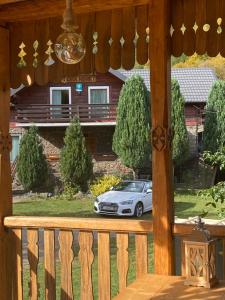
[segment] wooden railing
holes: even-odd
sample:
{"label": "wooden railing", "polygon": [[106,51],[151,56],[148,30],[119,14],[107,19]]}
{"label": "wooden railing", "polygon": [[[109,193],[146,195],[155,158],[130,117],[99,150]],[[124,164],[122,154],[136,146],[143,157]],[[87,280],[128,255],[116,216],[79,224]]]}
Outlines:
{"label": "wooden railing", "polygon": [[[20,300],[27,299],[28,291],[30,300],[43,299],[51,300],[60,299],[72,299],[76,298],[86,300],[93,299],[108,300],[123,289],[132,281],[149,272],[150,267],[153,263],[153,258],[149,249],[152,244],[152,234],[153,230],[151,221],[108,219],[84,219],[56,217],[19,217],[13,216],[4,218],[4,226],[12,231],[14,242],[13,247],[15,251],[14,294],[14,299]],[[223,268],[225,271],[225,226],[219,225],[211,225],[207,227],[211,234],[222,241]],[[173,229],[174,236],[181,238],[191,233],[194,224],[174,224]],[[185,267],[183,245],[181,241],[181,274]],[[128,280],[129,274],[129,269],[135,269],[135,275]],[[45,279],[41,280],[40,272],[45,273]],[[118,274],[117,283],[115,280],[115,268]],[[29,291],[26,290],[29,281]],[[115,292],[115,285],[119,286]],[[225,275],[223,270],[222,279]]]}
{"label": "wooden railing", "polygon": [[17,122],[24,123],[67,123],[71,121],[75,117],[79,118],[80,122],[115,122],[116,118],[116,104],[95,104],[67,105],[63,105],[31,104],[27,104],[25,105],[15,105],[15,118]]}
{"label": "wooden railing", "polygon": [[[81,219],[49,217],[8,217],[4,219],[4,225],[12,230],[14,238],[14,248],[16,253],[15,264],[16,272],[14,272],[14,291],[15,299],[27,299],[25,295],[26,285],[24,281],[24,273],[30,273],[29,280],[29,290],[30,300],[38,299],[39,292],[41,295],[40,299],[74,299],[74,295],[80,291],[80,299],[86,300],[93,299],[94,295],[96,299],[103,300],[111,299],[111,296],[116,295],[115,291],[112,293],[111,285],[118,285],[118,292],[127,286],[129,265],[132,264],[131,268],[136,269],[136,278],[148,272],[148,260],[149,254],[148,250],[149,244],[148,235],[152,230],[152,223],[147,221],[96,219]],[[118,277],[118,282],[111,284],[112,278],[112,274],[110,268],[111,263],[115,269],[117,265]],[[41,269],[45,270],[45,283],[41,293],[40,289],[41,281],[38,273]],[[79,276],[76,272],[80,267],[80,272],[80,284],[73,287],[74,278]],[[93,273],[94,267],[98,277],[98,283],[93,280],[97,275]],[[57,281],[60,281],[60,291],[57,292]],[[112,259],[113,255],[117,257],[113,263]],[[133,239],[133,247],[129,246]],[[98,286],[98,292],[93,290]],[[76,260],[76,267],[72,264]],[[30,268],[24,268],[27,264]],[[79,260],[79,266],[77,260]]]}

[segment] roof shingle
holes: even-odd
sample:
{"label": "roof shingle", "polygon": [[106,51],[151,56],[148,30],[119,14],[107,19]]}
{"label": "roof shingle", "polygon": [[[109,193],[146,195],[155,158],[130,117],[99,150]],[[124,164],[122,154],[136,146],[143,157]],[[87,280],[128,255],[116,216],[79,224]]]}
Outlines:
{"label": "roof shingle", "polygon": [[[171,77],[177,80],[180,86],[181,92],[185,99],[185,102],[206,102],[209,94],[211,90],[212,86],[217,79],[215,73],[212,69],[208,68],[173,68],[172,70]],[[135,74],[139,74],[143,78],[147,88],[150,89],[150,77],[148,69],[135,69],[128,71],[122,70],[114,71],[115,76],[117,72],[121,74],[126,78],[128,78]]]}

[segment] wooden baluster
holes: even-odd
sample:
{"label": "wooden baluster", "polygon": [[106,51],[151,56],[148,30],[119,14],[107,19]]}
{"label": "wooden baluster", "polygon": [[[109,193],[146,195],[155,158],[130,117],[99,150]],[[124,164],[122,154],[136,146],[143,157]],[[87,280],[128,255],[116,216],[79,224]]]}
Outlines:
{"label": "wooden baluster", "polygon": [[122,233],[121,234],[117,234],[117,250],[118,248],[117,255],[117,265],[119,277],[119,292],[127,286],[127,277],[129,265],[128,248],[128,234]]}
{"label": "wooden baluster", "polygon": [[72,231],[69,231],[61,230],[59,234],[59,246],[60,244],[59,256],[61,263],[61,300],[70,300],[74,299],[73,295],[72,276],[72,264],[74,257],[73,248],[72,250],[73,239],[73,235]]}
{"label": "wooden baluster", "polygon": [[20,229],[13,229],[14,244],[15,252],[15,266],[14,275],[13,294],[13,299],[18,300],[22,300],[23,298],[23,277],[22,252],[22,230]]}
{"label": "wooden baluster", "polygon": [[138,278],[142,275],[147,274],[148,270],[148,239],[147,234],[136,234],[135,238],[136,252],[136,278]]}
{"label": "wooden baluster", "polygon": [[[80,246],[79,257],[81,268],[81,300],[92,300],[93,298],[92,276],[92,265],[94,258],[93,251],[92,253],[93,238],[93,234],[90,232],[80,232],[79,235],[79,244]],[[104,289],[104,285],[102,288]]]}
{"label": "wooden baluster", "polygon": [[44,233],[44,254],[45,274],[45,299],[48,300],[55,300],[56,298],[56,288],[55,267],[55,234],[54,230],[45,230]]}
{"label": "wooden baluster", "polygon": [[110,234],[108,233],[99,233],[98,236],[98,299],[101,300],[110,300],[111,298],[111,285],[110,264]]}
{"label": "wooden baluster", "polygon": [[29,289],[30,287],[29,295],[29,299],[32,300],[37,300],[39,291],[38,280],[37,274],[38,268],[39,253],[38,244],[38,230],[34,229],[28,229],[27,231],[28,251],[28,259],[30,266],[30,278]]}

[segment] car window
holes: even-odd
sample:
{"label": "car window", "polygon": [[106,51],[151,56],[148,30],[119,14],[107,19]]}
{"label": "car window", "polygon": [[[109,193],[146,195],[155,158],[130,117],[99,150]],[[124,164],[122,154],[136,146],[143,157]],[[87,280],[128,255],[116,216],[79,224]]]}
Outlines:
{"label": "car window", "polygon": [[135,192],[139,193],[143,191],[144,183],[140,182],[122,182],[120,183],[113,188],[114,191],[118,191],[131,192]]}
{"label": "car window", "polygon": [[150,182],[146,182],[148,183],[145,183],[145,187],[144,190],[145,192],[150,189],[152,189],[152,184]]}

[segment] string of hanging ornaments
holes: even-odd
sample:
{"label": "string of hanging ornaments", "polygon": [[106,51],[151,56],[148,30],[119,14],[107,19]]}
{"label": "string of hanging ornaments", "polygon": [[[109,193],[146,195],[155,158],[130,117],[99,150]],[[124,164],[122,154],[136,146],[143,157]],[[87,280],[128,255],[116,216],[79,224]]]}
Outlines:
{"label": "string of hanging ornaments", "polygon": [[63,33],[59,35],[54,46],[54,48],[57,58],[62,62],[66,64],[76,64],[80,62],[84,57],[86,52],[86,47],[85,42],[81,34],[79,34],[75,31],[79,28],[75,24],[74,19],[74,15],[72,7],[73,1],[74,0],[66,0],[66,9],[63,16],[63,23],[61,27],[64,31]]}

